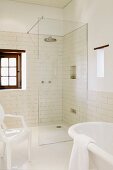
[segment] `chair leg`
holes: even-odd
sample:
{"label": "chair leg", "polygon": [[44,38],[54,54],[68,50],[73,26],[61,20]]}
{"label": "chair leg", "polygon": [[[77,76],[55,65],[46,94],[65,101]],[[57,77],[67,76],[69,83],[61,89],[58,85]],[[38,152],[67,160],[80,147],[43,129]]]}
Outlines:
{"label": "chair leg", "polygon": [[31,135],[29,135],[28,140],[28,161],[31,161]]}
{"label": "chair leg", "polygon": [[7,163],[7,170],[11,170],[11,146],[8,144],[6,144],[6,151]]}
{"label": "chair leg", "polygon": [[2,147],[3,145],[2,150],[1,158],[3,158],[5,154],[5,147],[6,147],[5,143],[2,143]]}

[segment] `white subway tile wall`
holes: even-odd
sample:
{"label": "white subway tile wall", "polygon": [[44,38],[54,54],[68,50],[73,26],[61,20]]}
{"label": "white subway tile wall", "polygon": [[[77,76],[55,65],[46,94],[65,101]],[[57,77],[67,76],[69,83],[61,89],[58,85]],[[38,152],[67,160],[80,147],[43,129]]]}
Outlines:
{"label": "white subway tile wall", "polygon": [[112,93],[108,92],[103,92],[89,91],[88,94],[88,108],[87,117],[87,121],[100,121],[113,122],[113,93],[111,92]]}
{"label": "white subway tile wall", "polygon": [[[63,65],[63,120],[69,124],[72,124],[84,121],[86,121],[87,116],[87,25],[84,26],[69,34],[64,37],[64,46]],[[76,66],[76,79],[70,79],[70,70],[71,66]],[[75,109],[76,110],[76,114],[75,115],[72,111],[71,113],[71,109]]]}
{"label": "white subway tile wall", "polygon": [[[95,107],[95,101],[91,101],[95,99],[95,94],[92,95],[92,98],[89,94],[89,99],[92,99],[88,101],[90,104],[89,109],[93,110],[90,115],[87,111],[87,24],[79,29],[63,37],[59,36],[53,36],[58,40],[55,42],[46,42],[43,40],[49,36],[47,35],[39,35],[41,36],[30,34],[16,33],[4,32],[0,32],[0,49],[17,49],[26,50],[27,66],[27,90],[0,90],[0,102],[3,106],[6,113],[17,114],[25,115],[24,116],[29,126],[34,126],[38,125],[38,122],[42,124],[49,123],[65,122],[71,124],[80,122],[90,120],[91,114],[93,114],[97,106]],[[76,79],[70,79],[70,67],[76,65]],[[102,97],[102,101],[101,106],[103,103],[103,111],[106,106],[107,99]],[[109,98],[109,105],[113,103],[112,98]],[[72,109],[75,109],[76,114],[72,113]],[[12,122],[8,120],[8,123],[11,127]],[[112,113],[110,109],[109,114]],[[98,110],[99,113],[99,107]]]}
{"label": "white subway tile wall", "polygon": [[[54,43],[48,43],[44,42],[44,38],[49,36],[47,35],[40,35],[39,37],[36,35],[30,34],[16,33],[4,32],[0,32],[0,48],[3,49],[17,49],[26,50],[27,66],[27,89],[25,90],[1,90],[0,93],[0,103],[2,104],[4,108],[6,113],[17,114],[25,115],[24,116],[29,126],[35,126],[40,122],[49,122],[62,121],[62,59],[63,47],[62,49],[63,38],[59,36],[55,36],[58,42]],[[8,123],[10,126],[12,122],[9,121]],[[41,81],[44,81],[44,84],[41,83]]]}
{"label": "white subway tile wall", "polygon": [[63,37],[55,36],[54,37],[58,41],[54,42],[46,42],[43,40],[49,36],[45,35],[40,35],[39,48],[39,64],[38,68],[39,76],[39,122],[43,124],[44,122],[44,124],[48,122],[53,123],[61,122],[62,120],[62,66],[63,46]]}

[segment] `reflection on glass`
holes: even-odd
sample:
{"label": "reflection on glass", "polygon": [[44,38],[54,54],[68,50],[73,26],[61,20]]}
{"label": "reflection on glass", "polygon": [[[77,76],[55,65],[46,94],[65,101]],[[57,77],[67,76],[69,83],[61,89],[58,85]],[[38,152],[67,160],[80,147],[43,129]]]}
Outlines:
{"label": "reflection on glass", "polygon": [[8,76],[8,68],[1,68],[1,76]]}
{"label": "reflection on glass", "polygon": [[9,66],[16,66],[16,58],[9,58]]}
{"label": "reflection on glass", "polygon": [[7,86],[8,84],[8,77],[1,77],[1,85],[3,86]]}
{"label": "reflection on glass", "polygon": [[1,58],[1,66],[3,67],[7,67],[8,65],[8,58]]}
{"label": "reflection on glass", "polygon": [[16,85],[16,77],[9,77],[9,85]]}
{"label": "reflection on glass", "polygon": [[9,76],[16,76],[16,68],[9,68]]}

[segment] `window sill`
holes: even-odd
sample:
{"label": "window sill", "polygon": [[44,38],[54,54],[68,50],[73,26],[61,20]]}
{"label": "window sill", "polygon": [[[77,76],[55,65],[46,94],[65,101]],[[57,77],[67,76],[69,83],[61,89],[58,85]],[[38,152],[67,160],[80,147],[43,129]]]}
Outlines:
{"label": "window sill", "polygon": [[11,91],[26,91],[28,89],[0,89],[0,92]]}

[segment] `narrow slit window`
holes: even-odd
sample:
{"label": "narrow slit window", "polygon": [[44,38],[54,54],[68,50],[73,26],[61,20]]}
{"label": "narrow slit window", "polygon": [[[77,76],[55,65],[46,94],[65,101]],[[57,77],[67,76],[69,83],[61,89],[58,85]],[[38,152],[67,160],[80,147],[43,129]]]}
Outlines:
{"label": "narrow slit window", "polygon": [[104,48],[102,49],[98,49],[97,52],[97,77],[104,77]]}

